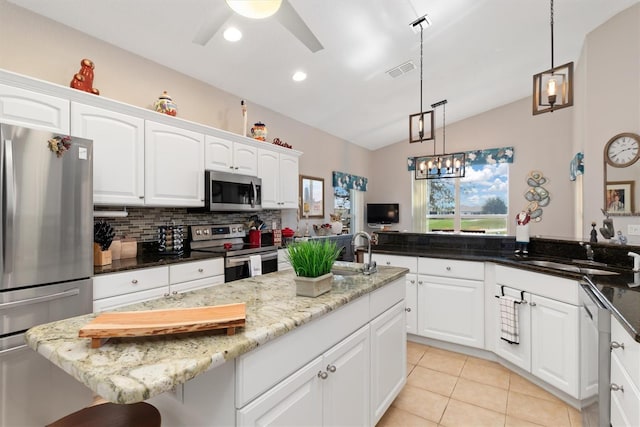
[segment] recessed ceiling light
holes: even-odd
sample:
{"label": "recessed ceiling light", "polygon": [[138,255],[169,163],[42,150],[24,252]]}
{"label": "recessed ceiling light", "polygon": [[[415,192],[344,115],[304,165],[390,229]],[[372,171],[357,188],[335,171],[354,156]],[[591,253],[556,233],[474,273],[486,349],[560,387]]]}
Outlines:
{"label": "recessed ceiling light", "polygon": [[307,78],[307,74],[305,72],[301,71],[297,71],[293,74],[292,78],[294,81],[299,82],[303,81]]}
{"label": "recessed ceiling light", "polygon": [[242,37],[242,33],[236,28],[234,27],[230,27],[225,30],[223,34],[224,38],[228,41],[233,42],[239,41]]}

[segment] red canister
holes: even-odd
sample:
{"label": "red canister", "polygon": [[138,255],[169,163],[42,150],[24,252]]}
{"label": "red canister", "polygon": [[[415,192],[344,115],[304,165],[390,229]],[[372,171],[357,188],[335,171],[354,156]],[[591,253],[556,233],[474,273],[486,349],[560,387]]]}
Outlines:
{"label": "red canister", "polygon": [[261,231],[257,230],[250,230],[249,233],[249,243],[251,247],[260,247],[261,245]]}

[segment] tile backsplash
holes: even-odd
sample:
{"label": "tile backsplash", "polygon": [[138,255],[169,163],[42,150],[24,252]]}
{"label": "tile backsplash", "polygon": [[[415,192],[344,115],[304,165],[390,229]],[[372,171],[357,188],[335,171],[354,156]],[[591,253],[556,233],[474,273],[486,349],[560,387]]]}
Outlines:
{"label": "tile backsplash", "polygon": [[[274,220],[279,228],[281,227],[281,210],[265,210],[258,212],[190,212],[185,208],[126,207],[129,216],[121,218],[95,217],[96,221],[103,219],[114,227],[115,232],[118,237],[123,236],[136,239],[140,242],[156,241],[157,227],[164,225],[180,225],[185,226],[203,224],[222,224],[241,223],[246,224],[252,215],[256,215],[271,229]],[[123,207],[116,207],[96,206],[95,209],[101,211],[122,211]],[[186,226],[184,232],[187,233]]]}

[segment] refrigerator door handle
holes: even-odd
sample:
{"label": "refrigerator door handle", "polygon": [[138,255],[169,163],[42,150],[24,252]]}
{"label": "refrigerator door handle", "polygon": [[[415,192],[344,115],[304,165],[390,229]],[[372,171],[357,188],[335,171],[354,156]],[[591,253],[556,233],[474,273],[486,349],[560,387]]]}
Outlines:
{"label": "refrigerator door handle", "polygon": [[5,167],[4,185],[6,193],[6,201],[5,210],[6,220],[2,244],[3,250],[3,256],[0,258],[4,274],[13,272],[13,251],[12,247],[13,243],[14,225],[16,202],[14,169],[12,140],[6,139],[4,146],[4,169]]}
{"label": "refrigerator door handle", "polygon": [[25,344],[21,344],[23,345],[18,345],[18,346],[3,350],[0,351],[0,356],[7,355],[10,353],[13,353],[23,349],[27,348],[27,345]]}
{"label": "refrigerator door handle", "polygon": [[0,304],[0,309],[8,309],[26,305],[40,303],[54,300],[73,296],[78,295],[81,291],[77,288],[76,288],[48,295],[31,298]]}

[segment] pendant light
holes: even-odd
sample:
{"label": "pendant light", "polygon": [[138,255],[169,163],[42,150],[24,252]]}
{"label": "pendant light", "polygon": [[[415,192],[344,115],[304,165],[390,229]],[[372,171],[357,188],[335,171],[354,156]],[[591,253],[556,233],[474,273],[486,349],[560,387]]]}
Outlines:
{"label": "pendant light", "polygon": [[442,105],[443,109],[443,123],[442,128],[443,150],[443,154],[436,154],[436,144],[434,140],[434,152],[433,156],[424,156],[415,158],[415,180],[426,179],[460,178],[465,176],[465,168],[466,154],[463,152],[446,154],[446,120],[445,116],[447,100],[443,100],[430,105],[434,109]]}
{"label": "pendant light", "polygon": [[420,34],[420,113],[409,115],[409,121],[410,143],[421,142],[434,139],[433,131],[434,125],[433,111],[423,111],[423,34],[424,28],[431,26],[431,19],[425,14],[409,24],[416,30],[419,26]]}
{"label": "pendant light", "polygon": [[550,17],[551,39],[551,69],[544,71],[533,76],[533,115],[536,115],[572,106],[573,104],[573,61],[557,67],[554,66],[554,0],[550,0]]}

